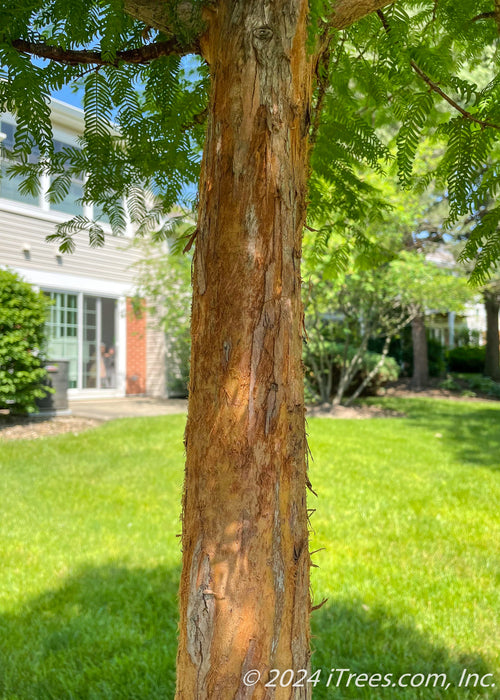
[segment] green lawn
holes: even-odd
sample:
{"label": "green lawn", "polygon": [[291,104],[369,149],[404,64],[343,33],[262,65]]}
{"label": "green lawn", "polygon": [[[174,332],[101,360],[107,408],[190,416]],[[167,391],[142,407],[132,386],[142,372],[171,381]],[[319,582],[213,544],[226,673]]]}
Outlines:
{"label": "green lawn", "polygon": [[[314,458],[309,475],[319,498],[311,497],[312,550],[326,548],[313,556],[312,585],[315,604],[328,597],[327,603],[313,614],[313,667],[323,669],[322,682],[315,687],[316,698],[500,698],[499,568],[500,550],[500,404],[385,399],[384,406],[406,412],[407,418],[342,421],[311,419],[308,428]],[[179,508],[182,478],[184,416],[116,421],[77,436],[67,435],[29,442],[0,442],[0,697],[10,700],[121,699],[159,700],[173,698],[176,637],[176,597],[179,568]],[[447,673],[452,684],[448,690],[359,687],[324,685],[332,668],[367,674]],[[480,674],[494,673],[496,688],[455,688],[463,669]]]}

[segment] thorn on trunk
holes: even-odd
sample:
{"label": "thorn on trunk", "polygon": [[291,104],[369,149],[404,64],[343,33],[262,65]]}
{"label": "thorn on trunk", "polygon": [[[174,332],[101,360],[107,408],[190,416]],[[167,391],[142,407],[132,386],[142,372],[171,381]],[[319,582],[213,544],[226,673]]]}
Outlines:
{"label": "thorn on trunk", "polygon": [[317,498],[318,496],[318,495],[316,491],[312,488],[312,485],[309,479],[307,477],[306,479],[306,486]]}
{"label": "thorn on trunk", "polygon": [[188,241],[186,245],[183,250],[183,254],[186,254],[191,248],[195,240],[198,233],[198,228],[196,228],[190,236]]}
{"label": "thorn on trunk", "polygon": [[324,598],[319,604],[311,607],[311,612],[318,610],[325,605],[328,600],[328,598]]}

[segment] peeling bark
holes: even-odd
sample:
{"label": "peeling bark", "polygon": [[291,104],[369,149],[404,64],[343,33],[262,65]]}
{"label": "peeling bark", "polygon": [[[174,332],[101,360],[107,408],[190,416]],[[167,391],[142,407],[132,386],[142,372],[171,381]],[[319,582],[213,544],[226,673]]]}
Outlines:
{"label": "peeling bark", "polygon": [[[199,214],[193,270],[192,354],[188,421],[186,431],[186,469],[183,508],[183,567],[180,590],[180,625],[176,696],[178,700],[240,698],[306,698],[309,691],[304,688],[265,689],[270,669],[309,668],[309,577],[303,377],[301,357],[303,317],[300,289],[301,232],[305,218],[309,119],[313,65],[306,49],[307,0],[222,0],[201,45],[211,70],[212,85],[207,138],[202,168]],[[243,684],[244,673],[252,668],[260,671],[262,681],[250,689]]]}

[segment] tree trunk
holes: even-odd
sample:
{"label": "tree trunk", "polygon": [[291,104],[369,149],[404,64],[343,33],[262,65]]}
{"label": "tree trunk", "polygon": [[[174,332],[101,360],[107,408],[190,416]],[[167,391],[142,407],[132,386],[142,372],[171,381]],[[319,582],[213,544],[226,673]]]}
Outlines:
{"label": "tree trunk", "polygon": [[499,320],[500,300],[498,295],[485,292],[484,297],[485,304],[487,329],[486,334],[486,350],[484,374],[489,377],[500,382],[499,334]]}
{"label": "tree trunk", "polygon": [[[186,429],[186,468],[183,505],[183,565],[180,589],[180,622],[176,697],[183,700],[265,698],[307,698],[310,692],[304,688],[265,689],[270,669],[307,669],[309,665],[309,576],[303,378],[301,355],[303,313],[300,294],[301,237],[306,205],[309,113],[312,77],[311,58],[306,49],[307,0],[221,0],[202,44],[212,77],[209,123],[201,176],[199,214],[193,270],[192,351],[188,422]],[[261,674],[260,683],[247,688],[243,676],[253,668]]]}
{"label": "tree trunk", "polygon": [[412,321],[413,362],[413,368],[412,385],[413,389],[418,390],[425,388],[428,384],[429,380],[428,347],[425,323],[425,315],[419,314]]}

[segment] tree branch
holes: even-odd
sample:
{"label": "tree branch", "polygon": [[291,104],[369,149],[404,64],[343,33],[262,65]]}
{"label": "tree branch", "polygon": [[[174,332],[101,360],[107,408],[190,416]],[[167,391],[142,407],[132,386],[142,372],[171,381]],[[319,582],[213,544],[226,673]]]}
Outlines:
{"label": "tree branch", "polygon": [[472,23],[486,19],[494,19],[495,17],[495,12],[493,11],[491,12],[484,12],[477,15],[470,20],[471,24]]}
{"label": "tree branch", "polygon": [[[330,40],[327,36],[323,36],[324,48],[319,54],[316,69],[318,92],[316,103],[314,108],[314,112],[310,137],[310,142],[312,145],[315,143],[320,124],[322,109],[329,82],[329,65],[331,57]],[[342,42],[343,45],[345,37]]]}
{"label": "tree branch", "polygon": [[57,46],[53,46],[40,42],[36,42],[20,39],[12,41],[11,45],[19,52],[70,65],[92,65],[117,67],[121,63],[141,64],[147,63],[161,56],[176,55],[181,56],[200,52],[197,42],[187,45],[181,44],[175,37],[166,41],[148,44],[136,49],[131,49],[117,52],[115,59],[111,61],[103,58],[101,51],[91,50],[75,50],[67,49]]}
{"label": "tree branch", "polygon": [[478,118],[463,108],[448,95],[435,83],[429,77],[412,59],[410,62],[412,68],[422,80],[428,84],[431,89],[439,95],[452,106],[452,107],[466,118],[480,125],[484,128],[488,127],[500,130],[500,125],[484,120]]}
{"label": "tree branch", "polygon": [[[500,130],[500,125],[477,118],[474,115],[463,108],[454,100],[448,95],[420,68],[416,62],[412,59],[410,60],[410,64],[415,73],[429,86],[432,91],[439,95],[464,117],[478,124],[484,128],[488,127]],[[379,8],[376,12],[379,17],[384,28],[387,33],[391,31],[391,28],[385,16]]]}
{"label": "tree branch", "polygon": [[339,30],[347,28],[355,22],[387,5],[392,4],[395,0],[357,0],[353,2],[353,0],[338,0],[335,6],[333,15],[328,23],[331,28]]}
{"label": "tree branch", "polygon": [[203,10],[213,5],[215,0],[205,0],[200,3],[193,0],[178,0],[174,2],[170,0],[124,0],[124,11],[130,16],[159,31],[168,36],[177,35],[181,28],[184,36],[199,36],[203,30]]}

